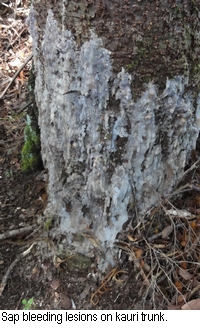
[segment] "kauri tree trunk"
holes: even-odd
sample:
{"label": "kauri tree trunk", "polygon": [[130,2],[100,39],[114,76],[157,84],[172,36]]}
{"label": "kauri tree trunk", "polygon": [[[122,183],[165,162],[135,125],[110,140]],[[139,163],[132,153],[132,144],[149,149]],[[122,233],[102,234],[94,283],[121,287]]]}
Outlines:
{"label": "kauri tree trunk", "polygon": [[66,236],[62,243],[89,257],[99,257],[99,268],[104,269],[107,263],[114,264],[116,252],[113,246],[116,236],[130,221],[144,221],[144,216],[148,209],[158,201],[158,196],[169,194],[175,184],[182,174],[191,150],[195,147],[200,125],[200,99],[199,90],[200,64],[199,60],[200,44],[199,2],[194,0],[58,0],[33,0],[29,20],[30,29],[33,40],[33,50],[36,79],[35,95],[39,111],[39,121],[43,163],[49,174],[47,216],[57,219],[57,233]]}

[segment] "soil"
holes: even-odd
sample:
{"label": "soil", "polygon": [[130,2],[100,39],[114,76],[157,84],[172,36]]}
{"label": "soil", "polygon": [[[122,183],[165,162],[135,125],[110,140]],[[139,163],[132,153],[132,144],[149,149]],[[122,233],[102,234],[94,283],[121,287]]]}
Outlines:
{"label": "soil", "polygon": [[[199,249],[198,212],[199,194],[198,187],[200,175],[196,169],[185,180],[183,185],[194,183],[193,188],[189,187],[189,192],[173,201],[175,210],[188,208],[195,220],[190,237],[193,251],[187,257],[185,248],[189,243],[188,235],[191,225],[184,214],[184,225],[179,212],[178,220],[172,220],[176,227],[175,238],[178,243],[170,245],[173,240],[169,219],[163,211],[164,207],[154,209],[149,217],[154,223],[147,228],[145,232],[141,230],[140,236],[132,229],[119,237],[119,263],[116,269],[110,269],[107,274],[101,275],[97,272],[94,261],[89,262],[74,255],[68,256],[59,253],[59,242],[52,234],[53,223],[46,223],[42,221],[47,199],[46,185],[47,174],[42,167],[32,172],[23,172],[21,168],[21,153],[24,142],[24,128],[26,124],[26,115],[31,109],[32,105],[24,109],[28,103],[27,96],[28,79],[32,62],[28,62],[0,101],[0,251],[0,310],[35,309],[47,310],[62,309],[66,310],[75,309],[83,310],[92,309],[115,309],[119,310],[142,309],[180,309],[184,301],[199,298],[199,268],[189,266],[188,259],[192,262],[199,263]],[[10,7],[1,6],[0,32],[1,42],[1,59],[0,93],[2,93],[16,71],[31,53],[31,42],[28,30],[25,24],[28,2],[24,1],[24,6],[18,8],[17,14],[10,0]],[[179,251],[186,265],[176,266],[180,263],[180,259],[169,259],[171,255]],[[188,167],[198,160],[198,150],[193,152],[191,163]],[[151,236],[155,233],[155,240],[146,241],[147,233]],[[172,271],[168,267],[175,260],[177,262]],[[168,257],[161,256],[161,248]],[[195,250],[193,238],[194,232],[196,241]],[[162,237],[157,235],[158,231],[162,232]]]}

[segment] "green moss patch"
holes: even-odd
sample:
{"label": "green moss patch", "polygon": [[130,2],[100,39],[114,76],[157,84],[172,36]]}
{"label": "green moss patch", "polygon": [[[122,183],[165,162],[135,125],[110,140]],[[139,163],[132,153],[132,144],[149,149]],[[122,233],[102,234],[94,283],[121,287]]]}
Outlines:
{"label": "green moss patch", "polygon": [[40,155],[40,136],[38,131],[36,127],[35,129],[34,126],[29,115],[27,115],[27,123],[24,131],[25,141],[24,145],[22,149],[22,162],[21,167],[22,171],[33,170],[37,167],[41,160]]}

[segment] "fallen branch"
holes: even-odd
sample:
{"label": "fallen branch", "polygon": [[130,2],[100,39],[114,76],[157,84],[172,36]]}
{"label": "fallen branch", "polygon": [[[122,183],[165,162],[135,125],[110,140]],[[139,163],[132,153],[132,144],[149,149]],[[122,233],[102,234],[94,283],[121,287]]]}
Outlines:
{"label": "fallen branch", "polygon": [[1,296],[7,283],[9,277],[12,270],[20,259],[27,255],[31,250],[32,248],[36,243],[35,241],[29,248],[17,256],[17,257],[11,264],[6,272],[6,274],[4,275],[0,285],[0,296]]}
{"label": "fallen branch", "polygon": [[31,226],[27,227],[21,228],[20,229],[12,230],[8,232],[8,231],[2,234],[0,234],[0,241],[5,239],[8,238],[23,234],[24,234],[33,230],[33,227]]}
{"label": "fallen branch", "polygon": [[3,99],[3,98],[5,95],[7,91],[14,81],[19,74],[28,62],[32,59],[33,55],[33,54],[29,55],[28,57],[22,65],[17,71],[10,82],[4,90],[0,96],[0,100]]}

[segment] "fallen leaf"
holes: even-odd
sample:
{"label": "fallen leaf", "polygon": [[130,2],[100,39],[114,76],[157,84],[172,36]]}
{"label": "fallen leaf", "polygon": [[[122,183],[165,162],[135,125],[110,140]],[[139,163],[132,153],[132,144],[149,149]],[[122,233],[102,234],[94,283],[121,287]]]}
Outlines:
{"label": "fallen leaf", "polygon": [[23,70],[22,70],[19,75],[20,75],[21,84],[23,85],[24,83],[24,75]]}
{"label": "fallen leaf", "polygon": [[185,304],[180,308],[183,310],[200,310],[200,298],[192,300]]}
{"label": "fallen leaf", "polygon": [[185,269],[179,268],[178,272],[181,277],[186,280],[189,280],[194,276],[191,274],[187,271]]}
{"label": "fallen leaf", "polygon": [[196,229],[196,221],[191,221],[190,223],[190,227],[194,230]]}
{"label": "fallen leaf", "polygon": [[60,295],[61,303],[61,308],[65,310],[69,310],[72,306],[72,304],[71,300],[68,295],[67,295],[63,293],[58,294]]}
{"label": "fallen leaf", "polygon": [[141,263],[141,266],[145,271],[150,272],[151,268],[148,264],[143,261],[143,260],[142,258],[140,265]]}
{"label": "fallen leaf", "polygon": [[165,227],[162,232],[162,238],[166,238],[172,233],[173,229],[173,225],[172,225]]}
{"label": "fallen leaf", "polygon": [[53,279],[50,285],[53,290],[57,290],[58,286],[59,288],[60,283],[59,279]]}
{"label": "fallen leaf", "polygon": [[44,203],[47,201],[47,196],[48,198],[47,193],[43,193],[41,196],[42,199]]}
{"label": "fallen leaf", "polygon": [[19,163],[15,163],[14,165],[17,170],[21,170],[19,169],[21,168]]}
{"label": "fallen leaf", "polygon": [[181,246],[185,247],[187,243],[188,242],[184,240],[182,241],[181,242]]}
{"label": "fallen leaf", "polygon": [[181,295],[183,294],[179,295],[178,294],[177,300],[177,304],[179,305],[183,304],[182,305],[186,302],[187,294]]}
{"label": "fallen leaf", "polygon": [[200,227],[200,216],[197,216],[196,222],[196,226],[199,227]]}
{"label": "fallen leaf", "polygon": [[127,234],[127,238],[130,239],[128,240],[134,242],[136,240],[129,234]]}
{"label": "fallen leaf", "polygon": [[194,218],[194,215],[189,212],[186,210],[177,210],[179,209],[175,210],[174,209],[170,210],[166,210],[166,213],[170,215],[171,216],[175,216],[181,218]]}
{"label": "fallen leaf", "polygon": [[143,250],[141,249],[137,249],[135,252],[136,259],[137,258],[141,258],[142,254],[143,254]]}
{"label": "fallen leaf", "polygon": [[168,310],[180,310],[181,308],[181,306],[172,304],[171,303],[168,307]]}
{"label": "fallen leaf", "polygon": [[35,282],[37,282],[39,278],[40,273],[40,269],[38,267],[34,267],[32,270],[31,279]]}
{"label": "fallen leaf", "polygon": [[60,264],[66,261],[66,259],[63,259],[63,260],[58,257],[57,256],[55,263],[54,263],[56,268],[57,268],[61,265]]}
{"label": "fallen leaf", "polygon": [[18,158],[13,158],[10,162],[11,165],[13,165],[18,162]]}
{"label": "fallen leaf", "polygon": [[143,259],[141,259],[140,264],[143,269],[145,263]]}
{"label": "fallen leaf", "polygon": [[36,187],[37,194],[38,193],[43,192],[43,191],[45,187],[45,182],[42,182],[42,181],[38,183]]}
{"label": "fallen leaf", "polygon": [[181,268],[186,269],[187,269],[187,264],[184,260],[182,263],[181,261]]}
{"label": "fallen leaf", "polygon": [[175,285],[177,289],[177,290],[181,292],[182,290],[182,286],[181,282],[177,281],[176,280]]}
{"label": "fallen leaf", "polygon": [[195,207],[188,207],[187,210],[193,214],[195,215],[199,215],[200,213],[200,209]]}
{"label": "fallen leaf", "polygon": [[200,196],[197,196],[195,199],[196,207],[200,207]]}
{"label": "fallen leaf", "polygon": [[188,242],[188,235],[186,231],[184,231],[183,234],[181,242],[180,242],[183,247],[185,247]]}

